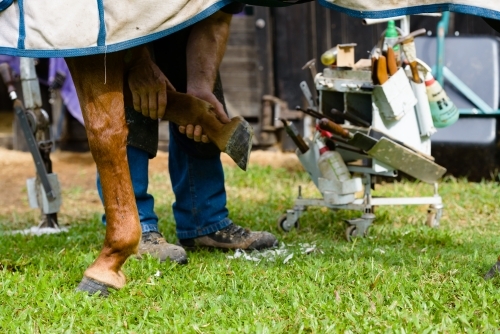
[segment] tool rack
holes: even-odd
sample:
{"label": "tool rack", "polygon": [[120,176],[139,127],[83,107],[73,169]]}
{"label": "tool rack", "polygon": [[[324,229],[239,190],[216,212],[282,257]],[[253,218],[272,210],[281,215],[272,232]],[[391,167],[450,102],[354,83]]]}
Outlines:
{"label": "tool rack", "polygon": [[[368,132],[371,127],[380,130],[391,138],[403,142],[411,148],[410,159],[396,155],[391,157],[391,149],[377,152],[356,150],[341,141],[336,141],[336,149],[341,155],[358,186],[348,190],[357,192],[356,198],[348,203],[339,203],[331,195],[332,184],[329,180],[322,178],[317,163],[319,156],[319,150],[315,140],[321,135],[319,131],[313,132],[313,139],[306,139],[309,149],[306,153],[297,152],[300,161],[323,196],[322,198],[303,198],[300,190],[293,207],[278,219],[278,226],[285,231],[290,231],[293,227],[297,227],[299,219],[309,207],[326,207],[333,210],[356,210],[362,213],[360,218],[348,220],[345,235],[349,241],[354,237],[365,237],[375,218],[374,207],[386,205],[428,205],[428,210],[426,224],[431,227],[438,227],[443,210],[443,203],[438,191],[438,180],[446,170],[434,163],[430,153],[431,143],[430,132],[422,130],[415,107],[420,103],[429,103],[425,101],[418,101],[413,94],[401,96],[404,104],[397,117],[391,117],[387,110],[379,109],[384,104],[376,103],[377,87],[373,86],[370,69],[351,70],[351,69],[327,67],[315,76],[315,83],[319,96],[318,111],[327,116],[331,110],[342,110],[347,114],[351,113],[367,121],[372,126],[364,130],[345,121],[342,126],[351,132],[362,131]],[[434,190],[434,195],[430,197],[411,197],[385,198],[372,196],[372,187],[377,176],[396,177],[399,170],[410,171],[410,176],[416,167],[419,171],[413,176],[428,183]],[[373,156],[380,156],[389,157],[382,162]],[[409,80],[404,71],[400,68],[405,80]],[[431,165],[431,170],[426,169]]]}

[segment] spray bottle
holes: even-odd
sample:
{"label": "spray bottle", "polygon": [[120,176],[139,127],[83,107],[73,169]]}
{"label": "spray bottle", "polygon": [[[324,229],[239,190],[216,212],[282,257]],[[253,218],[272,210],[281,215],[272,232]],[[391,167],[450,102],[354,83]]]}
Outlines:
{"label": "spray bottle", "polygon": [[352,178],[342,157],[339,152],[335,151],[330,151],[324,144],[321,140],[317,140],[317,144],[319,149],[320,156],[318,160],[318,165],[321,173],[324,178],[331,180],[340,182],[344,182]]}
{"label": "spray bottle", "polygon": [[459,111],[452,101],[451,101],[441,85],[434,78],[430,72],[427,72],[425,76],[425,82],[428,99],[434,125],[437,128],[442,128],[451,125],[457,121],[459,117]]}

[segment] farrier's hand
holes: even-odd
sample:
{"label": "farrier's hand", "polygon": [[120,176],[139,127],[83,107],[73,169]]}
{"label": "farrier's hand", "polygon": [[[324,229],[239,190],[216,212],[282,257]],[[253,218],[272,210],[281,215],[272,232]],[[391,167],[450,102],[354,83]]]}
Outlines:
{"label": "farrier's hand", "polygon": [[167,103],[167,90],[176,90],[173,86],[154,62],[148,57],[144,57],[136,59],[129,69],[128,74],[128,81],[129,87],[132,93],[134,109],[145,116],[155,120],[163,118]]}
{"label": "farrier's hand", "polygon": [[[203,100],[209,103],[214,106],[217,119],[223,123],[229,123],[230,121],[224,110],[223,106],[209,89],[203,89],[188,87],[187,93],[198,98]],[[206,143],[210,142],[207,136],[203,132],[201,125],[196,125],[190,124],[186,126],[179,126],[179,132],[186,134],[187,137],[192,139],[197,142],[202,142]]]}

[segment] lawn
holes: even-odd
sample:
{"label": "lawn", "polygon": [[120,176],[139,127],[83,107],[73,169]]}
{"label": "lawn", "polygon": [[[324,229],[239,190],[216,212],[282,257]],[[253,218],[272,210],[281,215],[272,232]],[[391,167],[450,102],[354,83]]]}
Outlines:
{"label": "lawn", "polygon": [[[500,216],[498,184],[493,182],[474,183],[448,178],[439,186],[445,207],[440,229],[425,227],[426,206],[382,207],[376,209],[377,217],[368,237],[349,243],[344,240],[344,219],[359,216],[356,212],[310,208],[300,220],[300,229],[285,233],[277,228],[276,219],[293,205],[298,185],[302,186],[304,196],[319,196],[306,173],[252,165],[247,173],[225,166],[230,216],[236,222],[256,230],[267,230],[276,234],[283,246],[273,253],[241,255],[233,252],[203,251],[189,253],[189,264],[184,266],[158,262],[152,258],[128,260],[124,269],[128,279],[127,287],[113,293],[106,299],[73,292],[84,270],[98,254],[104,235],[98,212],[60,212],[61,221],[72,226],[68,233],[40,236],[5,235],[6,231],[32,226],[35,222],[33,212],[0,216],[0,228],[4,233],[0,238],[0,333],[345,333],[367,333],[500,332],[500,275],[489,281],[483,281],[482,276],[496,260],[500,252]],[[157,199],[157,211],[161,218],[161,228],[169,241],[176,241],[171,205],[173,199],[167,174],[158,173],[152,176],[151,190]],[[430,196],[433,188],[424,184],[408,181],[377,185],[375,194],[381,196]],[[64,196],[76,196],[79,189],[64,189]]]}

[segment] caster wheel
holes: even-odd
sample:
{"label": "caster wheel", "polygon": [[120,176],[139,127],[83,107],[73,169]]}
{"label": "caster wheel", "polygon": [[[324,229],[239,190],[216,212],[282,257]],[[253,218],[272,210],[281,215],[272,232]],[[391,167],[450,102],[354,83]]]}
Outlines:
{"label": "caster wheel", "polygon": [[357,236],[357,230],[355,225],[351,225],[347,227],[345,231],[345,235],[346,239],[348,242],[352,242],[352,238]]}
{"label": "caster wheel", "polygon": [[439,228],[440,224],[440,220],[442,215],[442,209],[437,209],[439,210],[428,210],[426,224],[428,227],[435,228]]}
{"label": "caster wheel", "polygon": [[348,242],[352,242],[353,240],[353,238],[360,237],[366,237],[368,234],[368,229],[364,232],[366,233],[360,233],[357,228],[356,225],[351,225],[347,227],[345,233],[346,239]]}
{"label": "caster wheel", "polygon": [[287,221],[287,214],[284,214],[279,217],[277,222],[278,228],[285,232],[290,232],[293,227],[297,228],[299,227],[299,223],[298,219],[293,225],[290,225]]}

